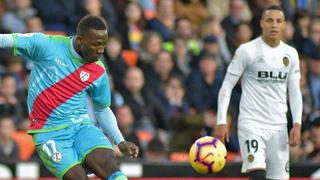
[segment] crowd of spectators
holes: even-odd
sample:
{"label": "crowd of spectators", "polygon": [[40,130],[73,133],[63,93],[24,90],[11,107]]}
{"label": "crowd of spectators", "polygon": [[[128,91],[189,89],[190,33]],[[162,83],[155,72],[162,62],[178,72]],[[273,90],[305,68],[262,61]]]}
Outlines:
{"label": "crowd of spectators", "polygon": [[[87,14],[102,16],[109,26],[109,40],[106,47],[103,59],[110,78],[112,97],[112,108],[117,118],[119,127],[127,140],[137,143],[141,149],[140,158],[146,160],[169,161],[187,161],[187,153],[194,140],[204,135],[213,135],[215,130],[218,92],[222,84],[226,69],[231,60],[236,48],[241,44],[258,37],[260,33],[259,22],[263,8],[275,4],[282,6],[285,11],[288,24],[282,40],[295,47],[299,51],[301,71],[301,88],[303,96],[303,116],[302,141],[300,145],[291,149],[291,161],[320,161],[320,2],[316,0],[153,0],[0,0],[0,33],[20,33],[39,32],[51,35],[74,35],[77,23],[81,17]],[[28,127],[28,111],[26,105],[28,82],[32,61],[14,56],[10,49],[0,49],[0,161],[8,162],[25,161],[37,159],[31,137],[26,134]],[[241,87],[239,83],[233,90],[228,117],[231,133],[228,145],[228,161],[239,161],[239,148],[236,131],[238,110],[241,92]],[[90,112],[90,100],[87,106]]]}

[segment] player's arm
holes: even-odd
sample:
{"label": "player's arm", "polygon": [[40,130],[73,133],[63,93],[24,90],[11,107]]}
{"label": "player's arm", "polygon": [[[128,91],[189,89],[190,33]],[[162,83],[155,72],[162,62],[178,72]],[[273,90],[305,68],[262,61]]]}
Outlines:
{"label": "player's arm", "polygon": [[124,154],[130,157],[131,158],[136,158],[138,155],[139,151],[138,147],[134,144],[125,140],[122,135],[118,127],[116,118],[110,107],[105,108],[96,109],[95,112],[95,116],[98,123],[103,130],[105,132],[109,135],[118,146],[119,150]]}
{"label": "player's arm", "polygon": [[[95,116],[98,124],[100,125],[104,132],[108,134],[112,139],[115,143],[117,145],[123,141],[124,141],[124,139],[118,127],[116,118],[112,111],[109,107],[111,103],[111,95],[108,76],[107,75],[105,71],[102,76],[94,83],[92,89],[90,89],[90,93],[95,112]],[[99,65],[103,66],[102,64]]]}
{"label": "player's arm", "polygon": [[288,80],[288,86],[289,100],[291,112],[293,120],[293,124],[297,124],[301,125],[302,113],[302,95],[300,89],[300,80],[298,79]]}
{"label": "player's arm", "polygon": [[97,122],[100,126],[104,132],[108,134],[119,148],[120,151],[131,158],[134,158],[138,156],[139,149],[136,145],[130,142],[126,141],[125,140],[118,126],[116,117],[110,108],[111,100],[111,94],[109,84],[109,80],[105,72],[99,80],[99,82],[96,83],[100,84],[93,87],[94,88],[91,92],[93,105],[95,110],[95,115]]}
{"label": "player's arm", "polygon": [[300,73],[299,60],[298,54],[295,50],[292,54],[293,59],[293,63],[291,69],[289,73],[288,86],[289,100],[293,121],[293,127],[290,131],[289,140],[289,144],[294,146],[300,144],[301,132],[302,108],[303,104],[301,91],[300,90],[300,79],[301,77]]}
{"label": "player's arm", "polygon": [[0,48],[9,48],[13,47],[14,43],[13,35],[11,34],[0,34]]}
{"label": "player's arm", "polygon": [[300,124],[301,126],[302,112],[302,97],[300,87],[300,80],[301,78],[299,60],[299,56],[296,50],[293,50],[292,55],[292,64],[290,68],[288,79],[288,89],[290,105],[292,115],[294,124]]}
{"label": "player's arm", "polygon": [[125,141],[118,127],[116,118],[110,107],[105,107],[107,108],[103,108],[99,109],[95,108],[95,116],[97,120],[98,123],[103,130],[105,132],[112,138],[116,145],[118,145],[123,141]]}
{"label": "player's arm", "polygon": [[47,35],[40,33],[15,33],[11,34],[0,34],[0,48],[13,48],[13,51],[14,55],[20,55],[28,58],[31,60],[35,61],[39,61],[43,59],[47,52],[49,47],[50,47],[49,38]]}
{"label": "player's arm", "polygon": [[290,105],[293,121],[293,126],[291,130],[290,129],[289,142],[290,145],[295,146],[299,144],[300,143],[301,135],[301,129],[302,109],[302,97],[300,89],[300,79],[292,79],[294,80],[289,80],[288,84],[288,88]]}
{"label": "player's arm", "polygon": [[229,66],[228,67],[227,72],[218,96],[218,103],[217,124],[217,128],[215,132],[215,136],[220,139],[224,144],[225,141],[229,142],[229,135],[227,123],[227,114],[228,108],[230,101],[232,90],[240,78],[244,71],[247,65],[249,59],[245,49],[242,45],[237,50]]}
{"label": "player's arm", "polygon": [[227,124],[227,114],[228,108],[230,101],[232,91],[234,87],[240,78],[240,76],[227,72],[221,88],[219,91],[218,100],[218,108],[217,121],[217,125],[226,124]]}
{"label": "player's arm", "polygon": [[227,72],[218,96],[218,106],[217,123],[218,125],[225,124],[227,123],[226,118],[227,120],[227,112],[231,96],[232,90],[242,75],[247,66],[248,62],[250,59],[245,47],[242,44],[236,51],[234,56],[232,60],[227,69]]}
{"label": "player's arm", "polygon": [[225,143],[225,141],[229,142],[229,133],[227,123],[227,114],[228,108],[230,101],[232,90],[238,81],[240,77],[229,72],[227,72],[223,83],[218,96],[218,104],[217,123],[217,128],[215,132],[215,137],[216,137],[224,143]]}

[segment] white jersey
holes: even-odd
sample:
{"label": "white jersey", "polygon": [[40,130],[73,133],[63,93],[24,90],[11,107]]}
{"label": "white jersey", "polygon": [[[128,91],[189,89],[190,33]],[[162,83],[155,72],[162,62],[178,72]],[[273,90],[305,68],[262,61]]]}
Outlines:
{"label": "white jersey", "polygon": [[228,68],[228,72],[242,77],[241,81],[242,85],[242,94],[240,103],[239,128],[243,125],[247,127],[259,127],[275,129],[283,128],[287,123],[286,115],[287,109],[287,90],[288,80],[300,79],[300,73],[298,53],[294,48],[281,41],[277,47],[272,47],[268,45],[260,37],[240,46],[237,50]]}

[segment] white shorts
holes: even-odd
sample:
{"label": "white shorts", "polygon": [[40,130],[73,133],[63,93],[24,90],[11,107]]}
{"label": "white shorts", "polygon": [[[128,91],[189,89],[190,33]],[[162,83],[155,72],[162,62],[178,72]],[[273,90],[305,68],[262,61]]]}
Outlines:
{"label": "white shorts", "polygon": [[288,136],[287,129],[279,130],[252,128],[251,129],[247,128],[239,127],[238,132],[240,147],[241,154],[243,162],[241,172],[245,173],[255,169],[266,169],[266,178],[271,179],[289,179],[289,153]]}

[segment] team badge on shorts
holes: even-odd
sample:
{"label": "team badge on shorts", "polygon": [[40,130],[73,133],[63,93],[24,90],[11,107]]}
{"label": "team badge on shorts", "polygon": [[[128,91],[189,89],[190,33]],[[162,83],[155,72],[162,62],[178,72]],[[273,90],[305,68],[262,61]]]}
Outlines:
{"label": "team badge on shorts", "polygon": [[289,173],[290,167],[289,168],[289,163],[288,161],[285,165],[285,170],[288,174]]}
{"label": "team badge on shorts", "polygon": [[286,57],[283,57],[283,64],[287,67],[289,65],[289,61],[288,57],[284,56]]}
{"label": "team badge on shorts", "polygon": [[249,154],[247,158],[247,159],[251,164],[254,160],[254,156],[251,154]]}
{"label": "team badge on shorts", "polygon": [[51,158],[53,162],[58,163],[62,160],[62,154],[60,152],[56,151],[52,156]]}

